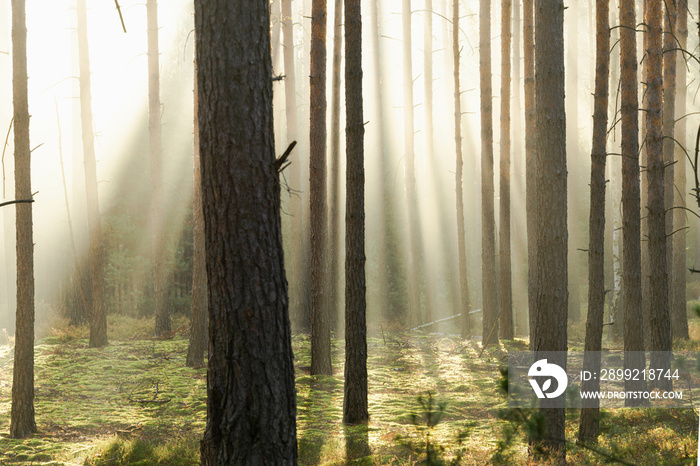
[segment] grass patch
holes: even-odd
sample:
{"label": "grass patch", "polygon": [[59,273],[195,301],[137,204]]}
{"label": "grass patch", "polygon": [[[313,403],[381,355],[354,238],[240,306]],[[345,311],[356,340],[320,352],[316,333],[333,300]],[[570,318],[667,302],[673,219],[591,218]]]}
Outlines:
{"label": "grass patch", "polygon": [[[141,464],[186,465],[199,463],[199,444],[206,422],[206,370],[184,367],[188,341],[183,333],[166,340],[150,339],[152,320],[114,319],[109,346],[99,349],[88,349],[85,329],[58,327],[35,347],[36,413],[39,432],[26,440],[8,439],[12,372],[12,353],[8,347],[0,347],[0,464],[103,465]],[[459,465],[527,464],[527,442],[522,432],[508,432],[506,424],[498,419],[498,410],[505,408],[505,399],[498,389],[499,370],[508,352],[526,349],[527,341],[515,340],[481,352],[480,344],[450,336],[385,331],[383,335],[368,340],[369,409],[371,418],[367,425],[347,428],[342,425],[344,341],[333,339],[332,359],[334,372],[331,376],[309,376],[310,346],[308,335],[293,334],[297,398],[297,434],[300,465],[384,464],[411,465],[427,457],[426,431],[412,414],[421,414],[418,396],[433,392],[440,414],[440,421],[429,428],[431,445],[440,448],[440,459],[448,463],[463,453]],[[696,461],[698,420],[694,410],[621,410],[604,412],[598,448],[637,464],[687,464]],[[570,445],[568,457],[570,464],[604,464],[604,460],[593,452]],[[569,410],[566,420],[566,437],[573,442],[578,430],[578,410]],[[512,435],[512,441],[499,464],[495,455],[505,435]],[[458,440],[458,435],[468,427],[469,435]],[[406,448],[407,438],[416,448]]]}

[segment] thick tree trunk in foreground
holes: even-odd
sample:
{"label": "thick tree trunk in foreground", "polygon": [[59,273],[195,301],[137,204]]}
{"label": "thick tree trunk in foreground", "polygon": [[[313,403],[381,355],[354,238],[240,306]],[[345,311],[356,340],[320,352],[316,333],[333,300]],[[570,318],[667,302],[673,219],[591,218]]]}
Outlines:
{"label": "thick tree trunk in foreground", "polygon": [[512,0],[502,0],[501,13],[502,17],[501,28],[501,71],[500,154],[500,198],[499,265],[500,272],[499,279],[500,315],[501,335],[502,339],[513,339],[514,335],[512,300],[511,247],[510,189],[511,171],[510,107],[511,103],[510,95],[511,77],[511,22]]}
{"label": "thick tree trunk in foreground", "polygon": [[[620,20],[622,26],[620,30],[621,75],[621,103],[622,203],[622,228],[623,240],[622,273],[623,331],[625,355],[625,369],[641,370],[645,368],[643,317],[641,311],[641,259],[640,176],[638,130],[638,87],[637,58],[635,0],[623,0],[620,5]],[[645,380],[625,380],[625,390],[630,391],[642,391],[646,389]],[[626,399],[625,406],[638,406],[642,400]]]}
{"label": "thick tree trunk in foreground", "polygon": [[461,92],[460,77],[459,14],[459,0],[452,0],[452,45],[454,61],[453,74],[454,98],[455,142],[456,170],[455,168],[457,235],[459,262],[459,296],[460,302],[459,309],[462,314],[461,337],[466,338],[470,337],[471,327],[469,315],[469,304],[465,224],[463,192],[463,177],[462,128]]}
{"label": "thick tree trunk in foreground", "polygon": [[[588,258],[589,262],[589,280],[588,309],[585,340],[584,369],[600,373],[601,358],[598,352],[602,350],[602,342],[605,290],[604,267],[605,198],[606,180],[605,171],[607,154],[606,147],[606,139],[608,116],[610,52],[609,0],[596,0],[596,67],[592,146],[591,157],[591,175]],[[596,399],[588,406],[581,410],[578,438],[580,442],[592,442],[599,436],[599,400]],[[582,382],[581,390],[595,392],[599,390],[600,382],[597,377]]]}
{"label": "thick tree trunk in foreground", "polygon": [[[24,203],[15,205],[16,213],[17,294],[14,367],[13,374],[10,432],[11,438],[23,438],[37,431],[34,409],[34,263],[32,203]],[[28,87],[26,41],[27,36],[25,6],[25,0],[12,0],[12,34],[14,135],[15,185],[15,199],[31,199],[31,157],[29,131]]]}
{"label": "thick tree trunk in foreground", "polygon": [[202,365],[207,344],[206,331],[207,313],[208,315],[207,301],[206,250],[204,231],[204,223],[201,188],[201,165],[199,147],[198,100],[198,94],[197,67],[195,62],[194,93],[194,146],[193,217],[193,273],[191,308],[191,321],[188,351],[186,359],[186,366],[197,367]]}
{"label": "thick tree trunk in foreground", "polygon": [[[686,212],[681,209],[673,209],[674,221],[673,230],[677,232],[671,237],[674,244],[671,309],[672,329],[672,338],[677,339],[689,339],[687,314],[686,291],[686,234]],[[687,121],[684,117],[686,113],[687,76],[683,54],[679,53],[677,57],[677,66],[678,70],[676,87],[677,91],[676,114],[679,119],[676,123],[676,139],[686,148],[687,136],[686,127]],[[678,162],[675,167],[675,206],[686,207],[686,170],[687,158],[683,150],[674,144]],[[683,49],[687,48],[688,30],[687,26],[688,14],[687,0],[679,0],[677,29],[678,47]]]}
{"label": "thick tree trunk in foreground", "polygon": [[171,329],[170,318],[167,302],[167,292],[165,262],[163,215],[163,184],[162,180],[161,125],[158,24],[157,0],[147,0],[148,69],[148,81],[150,163],[151,189],[151,249],[153,264],[153,276],[155,315],[155,336],[160,336],[170,333]]}
{"label": "thick tree trunk in foreground", "polygon": [[91,292],[91,300],[88,318],[90,329],[89,347],[101,347],[107,345],[106,315],[103,302],[104,284],[104,252],[102,238],[101,218],[99,208],[92,110],[91,87],[87,30],[87,15],[86,0],[77,0],[78,38],[78,48],[80,68],[80,95],[82,136],[89,235],[89,253]]}
{"label": "thick tree trunk in foreground", "polygon": [[360,0],[345,0],[345,26],[346,62],[345,71],[346,93],[346,138],[347,170],[346,231],[346,310],[345,316],[346,338],[346,353],[343,413],[343,422],[350,424],[365,423],[368,419],[366,313],[364,186],[365,182],[364,165],[364,133],[362,83],[362,39],[361,4]]}
{"label": "thick tree trunk in foreground", "polygon": [[[647,128],[646,143],[648,162],[648,233],[649,277],[650,341],[647,349],[654,352],[651,357],[651,367],[655,369],[670,369],[671,333],[668,294],[665,217],[664,195],[665,197],[662,122],[662,94],[663,90],[662,73],[662,10],[660,2],[648,1],[646,22],[648,30],[648,45],[646,61],[647,71]],[[660,388],[670,389],[670,381],[663,379],[650,385]]]}
{"label": "thick tree trunk in foreground", "polygon": [[[535,10],[535,81],[536,95],[535,99],[537,134],[537,255],[536,262],[538,282],[547,285],[537,287],[535,299],[536,309],[535,323],[536,327],[534,346],[536,360],[549,352],[550,362],[566,368],[568,295],[567,286],[567,258],[568,253],[567,210],[566,126],[564,94],[565,82],[564,70],[563,27],[564,5],[562,0],[539,0]],[[547,422],[545,446],[557,450],[557,457],[565,458],[564,429],[564,398],[541,401],[542,413]]]}
{"label": "thick tree trunk in foreground", "polygon": [[268,0],[237,2],[196,0],[195,4],[196,56],[198,68],[200,146],[210,314],[207,425],[201,445],[202,465],[297,464],[295,417],[296,413],[293,360],[281,231],[279,176],[274,147],[269,16]]}
{"label": "thick tree trunk in foreground", "polygon": [[490,0],[480,0],[479,21],[479,60],[480,82],[481,128],[481,166],[482,222],[482,287],[483,315],[482,342],[484,346],[498,342],[498,304],[496,276],[495,237],[494,191],[492,84],[491,65],[491,9]]}
{"label": "thick tree trunk in foreground", "polygon": [[312,24],[310,76],[310,227],[311,249],[311,374],[332,374],[330,351],[330,322],[325,288],[327,275],[326,250],[327,210],[326,201],[326,90],[326,27],[327,21],[326,0],[312,0]]}

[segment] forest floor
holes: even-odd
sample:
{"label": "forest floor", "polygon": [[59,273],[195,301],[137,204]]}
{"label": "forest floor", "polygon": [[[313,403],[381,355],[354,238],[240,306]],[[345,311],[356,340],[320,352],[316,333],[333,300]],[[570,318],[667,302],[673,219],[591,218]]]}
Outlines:
{"label": "forest floor", "polygon": [[[297,425],[300,464],[416,464],[426,458],[425,449],[428,440],[434,453],[447,464],[461,455],[461,464],[527,464],[527,441],[522,426],[502,420],[507,404],[500,387],[500,368],[506,364],[507,351],[525,351],[526,341],[516,340],[482,352],[478,340],[464,341],[455,336],[409,332],[379,332],[368,340],[369,409],[371,418],[367,427],[344,428],[342,422],[344,340],[333,340],[334,376],[309,376],[310,356],[308,335],[294,334],[298,414]],[[187,368],[184,364],[188,341],[181,333],[168,340],[155,340],[148,337],[152,322],[110,318],[110,345],[101,349],[87,349],[87,329],[61,326],[37,343],[35,369],[37,434],[23,440],[8,439],[13,354],[9,346],[0,347],[0,464],[91,465],[151,464],[176,465],[198,464],[198,443],[204,431],[206,412],[206,370]],[[695,464],[697,460],[698,415],[695,409],[621,409],[604,411],[597,453],[575,445],[579,410],[567,410],[568,457],[570,464],[605,464],[610,456],[638,465],[664,465]],[[700,324],[695,319],[693,329],[700,334]]]}

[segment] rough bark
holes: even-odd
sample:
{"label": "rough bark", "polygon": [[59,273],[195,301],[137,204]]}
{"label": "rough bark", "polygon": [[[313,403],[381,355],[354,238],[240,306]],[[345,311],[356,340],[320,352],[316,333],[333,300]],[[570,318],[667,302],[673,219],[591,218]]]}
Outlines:
{"label": "rough bark", "polygon": [[512,299],[511,248],[510,190],[511,168],[511,149],[510,128],[511,124],[510,111],[511,101],[510,97],[511,75],[511,22],[512,0],[502,0],[501,5],[501,104],[500,119],[500,195],[499,266],[500,329],[502,338],[513,340],[514,334]]}
{"label": "rough bark", "polygon": [[[620,3],[621,103],[622,207],[622,233],[623,237],[622,278],[623,333],[625,356],[625,368],[643,370],[645,366],[643,321],[641,311],[641,282],[640,179],[638,129],[638,86],[635,0],[624,0]],[[625,390],[630,391],[643,391],[646,387],[645,380],[625,380]],[[643,400],[625,399],[625,406],[639,406]]]}
{"label": "rough bark", "polygon": [[453,74],[454,96],[455,144],[456,167],[455,172],[456,209],[459,276],[459,296],[460,302],[459,309],[462,314],[461,334],[462,338],[469,338],[471,330],[471,324],[469,316],[469,299],[468,286],[466,240],[463,191],[463,174],[464,168],[462,146],[462,123],[460,69],[459,20],[459,0],[452,0],[452,45],[454,61]]}
{"label": "rough bark", "polygon": [[[665,215],[664,200],[665,196],[662,121],[662,95],[663,91],[662,72],[662,14],[660,2],[648,1],[646,11],[646,17],[648,44],[646,61],[647,71],[646,143],[648,162],[648,245],[649,267],[649,315],[650,337],[648,350],[653,351],[651,358],[651,367],[655,369],[670,369],[671,333],[668,301]],[[663,379],[651,385],[660,388],[670,388],[670,383]]]}
{"label": "rough bark", "polygon": [[[671,237],[674,244],[671,310],[672,338],[677,339],[689,339],[687,314],[686,291],[686,239],[687,235],[686,226],[686,212],[679,208],[673,210],[674,222],[673,229],[676,233]],[[677,90],[676,112],[677,118],[675,132],[677,141],[684,147],[688,147],[686,127],[687,121],[684,117],[686,113],[687,76],[683,54],[679,53],[677,59],[677,66],[678,70],[676,86]],[[686,170],[687,158],[683,149],[674,144],[677,162],[675,169],[675,187],[674,191],[675,197],[674,205],[680,207],[686,207]],[[677,31],[678,47],[684,50],[687,46],[688,32],[687,24],[688,16],[688,6],[686,0],[679,0],[678,7]]]}
{"label": "rough bark", "polygon": [[[606,147],[606,139],[608,116],[610,51],[609,0],[596,0],[596,65],[593,128],[591,159],[591,175],[588,258],[589,262],[588,278],[589,282],[588,299],[588,309],[584,352],[584,369],[600,373],[601,358],[599,352],[602,348],[602,342],[605,290],[604,267],[605,197],[606,179],[605,172],[607,152]],[[582,442],[592,442],[599,436],[599,400],[595,399],[589,406],[582,409],[579,427],[578,439]],[[582,382],[581,391],[599,391],[600,382],[597,377]]]}
{"label": "rough bark", "polygon": [[89,347],[101,347],[107,345],[106,315],[103,302],[104,286],[104,266],[105,256],[102,239],[102,230],[99,206],[94,138],[92,108],[91,86],[87,29],[87,15],[86,0],[77,0],[78,49],[80,70],[79,76],[80,88],[81,122],[86,193],[88,226],[89,230],[89,262],[91,289],[90,295],[91,299],[88,315],[90,330]]}
{"label": "rough bark", "polygon": [[482,341],[484,346],[498,342],[498,304],[496,274],[495,241],[494,185],[493,126],[492,80],[491,67],[491,9],[490,0],[480,0],[479,21],[479,53],[481,128],[481,183],[482,205],[482,294],[483,318]]}
{"label": "rough bark", "polygon": [[[24,438],[37,431],[34,409],[34,256],[33,239],[32,203],[23,203],[15,206],[16,214],[17,299],[15,337],[10,434],[10,438]],[[28,199],[32,198],[31,187],[31,157],[29,131],[28,87],[26,46],[27,38],[25,0],[12,0],[12,58],[15,183],[15,199]]]}
{"label": "rough bark", "polygon": [[329,208],[329,221],[328,225],[329,251],[328,296],[328,307],[330,314],[331,327],[336,331],[341,328],[340,318],[341,314],[341,295],[339,295],[339,270],[341,259],[339,214],[340,210],[340,116],[341,62],[343,19],[343,0],[335,0],[334,19],[334,35],[333,42],[331,108],[331,142],[329,163],[330,167]]}
{"label": "rough bark", "polygon": [[534,0],[523,0],[523,39],[524,73],[525,140],[526,176],[527,257],[528,265],[528,317],[530,341],[530,348],[533,349],[536,331],[535,318],[536,314],[535,293],[537,286],[536,266],[537,238],[537,224],[536,220],[537,204],[536,176],[537,172],[535,161],[535,97],[534,38]]}
{"label": "rough bark", "polygon": [[343,422],[349,424],[363,423],[368,421],[366,313],[364,186],[365,182],[364,167],[364,133],[362,83],[362,39],[361,0],[345,0],[345,38],[346,52],[345,56],[346,108],[346,190],[346,312],[345,316],[346,336],[346,356],[343,413]]}
{"label": "rough bark", "polygon": [[193,367],[199,367],[203,364],[207,343],[206,332],[207,312],[207,301],[206,250],[204,231],[204,223],[201,186],[201,165],[199,147],[198,100],[198,90],[197,67],[195,62],[194,91],[194,151],[193,162],[194,166],[193,173],[193,258],[191,310],[191,321],[188,351],[186,359],[186,366]]}
{"label": "rough bark", "polygon": [[[535,7],[535,84],[536,88],[535,107],[537,122],[537,210],[537,249],[536,264],[538,281],[547,286],[537,286],[535,293],[535,323],[536,329],[534,347],[537,360],[548,351],[553,363],[566,368],[568,295],[567,286],[567,199],[566,124],[564,94],[565,83],[564,68],[563,20],[564,8],[563,0],[540,0]],[[564,399],[542,401],[542,412],[547,424],[545,445],[557,451],[557,457],[565,457],[564,430]]]}
{"label": "rough bark", "polygon": [[268,0],[237,2],[196,0],[195,7],[196,56],[198,67],[200,145],[210,321],[210,349],[207,386],[207,426],[201,445],[202,464],[297,464],[297,452],[295,418],[296,408],[293,360],[281,231],[279,175],[275,157],[273,124],[269,13]]}
{"label": "rough bark", "polygon": [[163,217],[163,196],[162,163],[160,85],[159,62],[158,18],[157,0],[147,0],[148,77],[149,136],[151,191],[151,245],[155,314],[155,336],[162,336],[171,332],[170,317],[167,304],[167,291],[165,261]]}
{"label": "rough bark", "polygon": [[325,285],[327,269],[326,258],[326,231],[327,227],[326,182],[326,36],[327,15],[325,0],[312,0],[312,22],[310,80],[310,228],[311,254],[311,374],[321,374],[330,375],[332,371],[330,352],[330,324]]}

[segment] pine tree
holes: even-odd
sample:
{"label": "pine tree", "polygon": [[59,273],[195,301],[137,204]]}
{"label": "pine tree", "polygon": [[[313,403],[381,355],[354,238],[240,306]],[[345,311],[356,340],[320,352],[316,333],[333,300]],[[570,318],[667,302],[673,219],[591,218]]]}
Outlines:
{"label": "pine tree", "polygon": [[201,445],[202,465],[237,464],[297,464],[296,425],[296,395],[281,230],[279,166],[275,158],[272,100],[269,7],[268,0],[240,2],[196,0],[195,7],[196,56],[198,68],[200,150],[210,313],[211,317],[207,393],[207,426]]}

